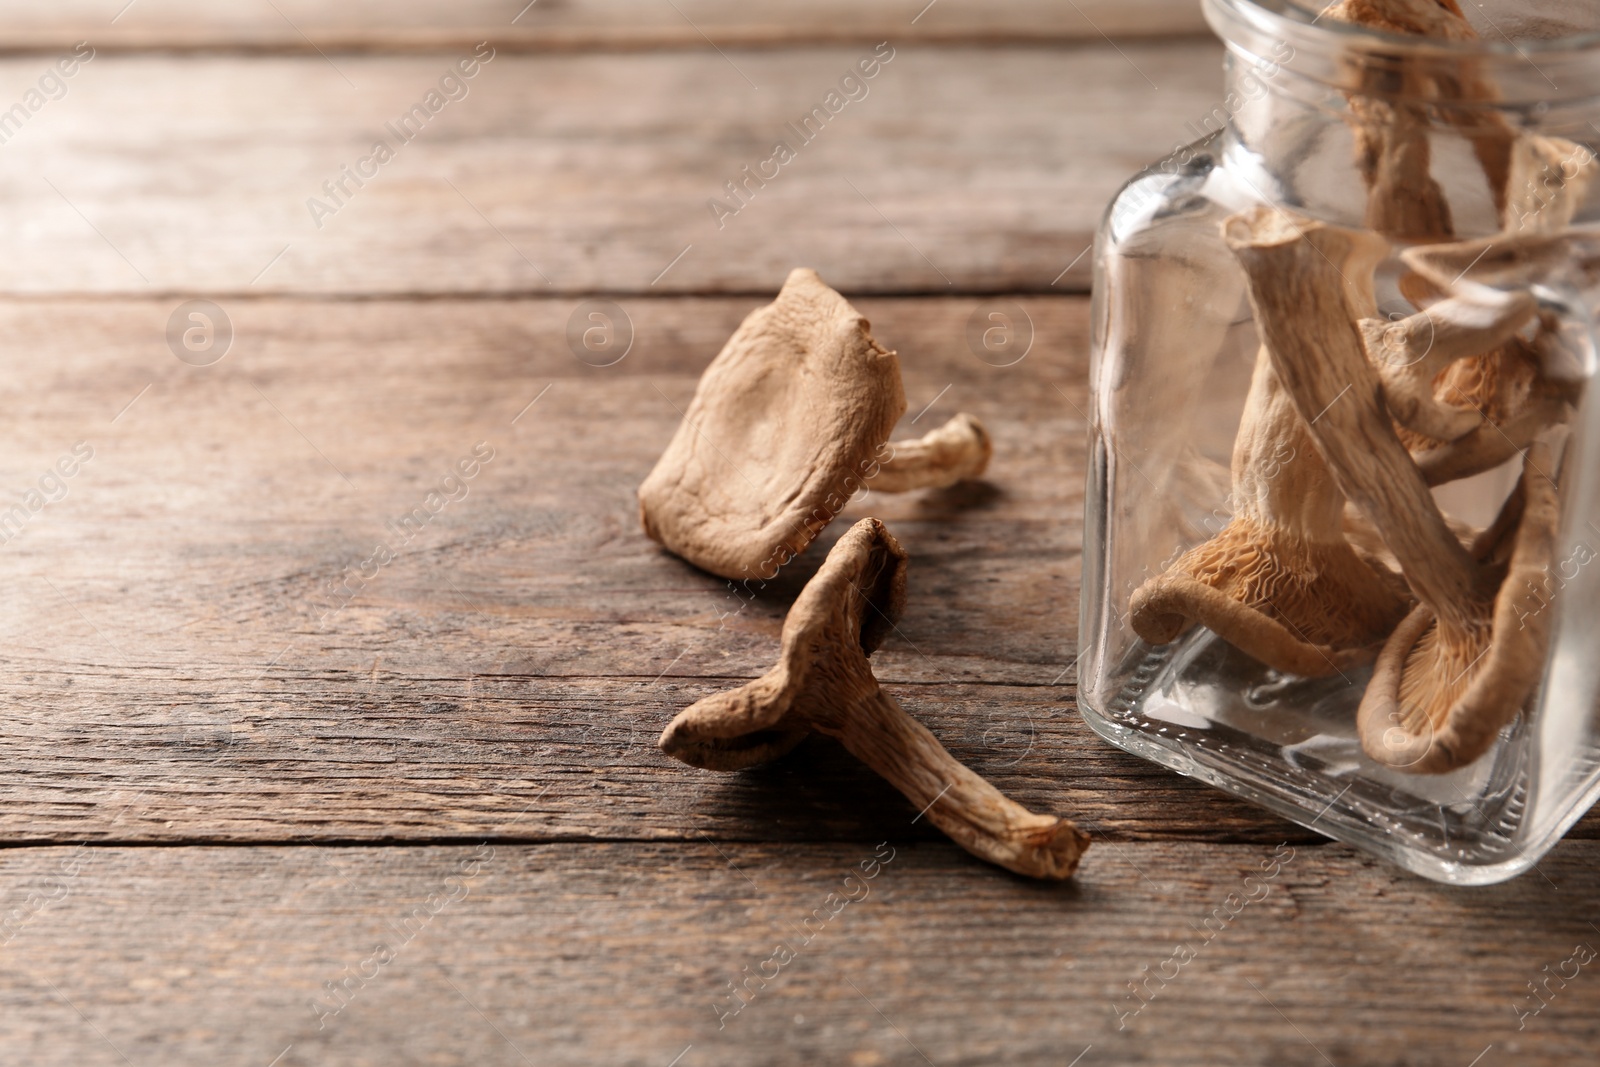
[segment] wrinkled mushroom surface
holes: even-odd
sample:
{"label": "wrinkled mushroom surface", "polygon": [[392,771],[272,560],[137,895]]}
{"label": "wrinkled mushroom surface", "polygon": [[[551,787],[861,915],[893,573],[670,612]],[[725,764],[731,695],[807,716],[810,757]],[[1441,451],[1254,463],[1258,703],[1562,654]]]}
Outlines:
{"label": "wrinkled mushroom surface", "polygon": [[1137,634],[1155,645],[1172,641],[1192,623],[1204,625],[1234,646],[1275,669],[1304,676],[1324,676],[1368,660],[1410,606],[1402,582],[1379,563],[1359,554],[1344,537],[1344,500],[1264,350],[1259,355],[1233,455],[1234,517],[1215,537],[1186,552],[1161,575],[1144,583],[1130,599],[1130,622]]}
{"label": "wrinkled mushroom surface", "polygon": [[978,418],[961,412],[942,426],[917,439],[893,442],[890,455],[881,465],[877,475],[869,484],[870,489],[887,492],[900,492],[921,488],[944,488],[963,480],[976,478],[984,474],[992,454],[992,444],[987,431]]}
{"label": "wrinkled mushroom surface", "polygon": [[1547,588],[1559,517],[1558,490],[1548,474],[1557,468],[1548,430],[1527,449],[1522,479],[1499,519],[1474,544],[1474,554],[1488,566],[1499,587],[1491,608],[1466,627],[1439,619],[1426,604],[1419,605],[1386,642],[1358,711],[1358,729],[1365,752],[1377,762],[1414,773],[1443,773],[1465,766],[1483,755],[1502,728],[1519,714],[1542,674],[1551,621],[1538,592]]}
{"label": "wrinkled mushroom surface", "polygon": [[[1544,629],[1507,625],[1507,567],[1524,582],[1548,565],[1557,512],[1554,489],[1544,475],[1551,470],[1548,445],[1529,449],[1520,520],[1511,508],[1469,553],[1449,530],[1423,479],[1392,429],[1376,373],[1363,356],[1358,328],[1339,294],[1344,281],[1337,266],[1348,246],[1378,238],[1258,208],[1227,220],[1224,236],[1246,270],[1257,324],[1275,365],[1301,413],[1320,412],[1311,422],[1311,433],[1347,495],[1364,512],[1397,559],[1420,604],[1389,638],[1365,695],[1359,722],[1366,751],[1390,765],[1421,774],[1451,770],[1481,755],[1499,728],[1520,710],[1543,663]],[[1498,553],[1507,543],[1513,545],[1509,564]]]}
{"label": "wrinkled mushroom surface", "polygon": [[880,452],[905,408],[897,357],[872,338],[867,319],[809,269],[793,270],[775,301],[749,314],[704,373],[674,437],[638,492],[644,532],[678,555],[708,571],[729,578],[771,577],[788,559],[800,553],[877,468]]}
{"label": "wrinkled mushroom surface", "polygon": [[897,491],[945,485],[983,473],[991,451],[988,434],[974,417],[962,414],[920,440],[889,445],[887,440],[906,407],[897,355],[874,340],[867,319],[810,269],[794,269],[774,302],[750,313],[707,368],[671,442],[639,490],[641,522],[647,535],[696,566],[730,579],[768,579],[809,544],[862,488]]}
{"label": "wrinkled mushroom surface", "polygon": [[868,657],[895,623],[904,604],[906,553],[878,519],[862,519],[841,538],[794,604],[784,624],[779,662],[763,676],[737,689],[705,698],[680,713],[661,735],[661,750],[692,765],[723,771],[749,766],[780,753],[813,728],[842,742],[845,748],[890,782],[937,827],[974,855],[1023,875],[1063,880],[1073,873],[1089,839],[1068,820],[1028,812],[956,760],[876,682]]}

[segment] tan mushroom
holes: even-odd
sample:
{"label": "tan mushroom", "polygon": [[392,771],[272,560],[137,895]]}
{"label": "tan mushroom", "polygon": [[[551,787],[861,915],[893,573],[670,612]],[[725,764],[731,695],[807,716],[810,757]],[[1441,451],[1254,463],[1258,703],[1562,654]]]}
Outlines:
{"label": "tan mushroom", "polygon": [[737,769],[773,757],[813,728],[834,738],[894,786],[937,827],[974,855],[1020,874],[1049,879],[1070,878],[1089,839],[1068,820],[1028,812],[956,760],[877,683],[868,658],[894,626],[904,605],[907,556],[880,520],[868,518],[856,523],[838,542],[794,604],[784,624],[780,660],[766,675],[739,688],[703,699],[680,713],[661,735],[661,750],[692,765],[719,770]]}
{"label": "tan mushroom", "polygon": [[1410,607],[1402,583],[1379,563],[1358,553],[1344,537],[1344,500],[1263,350],[1258,359],[1233,453],[1234,516],[1216,536],[1183,554],[1161,575],[1144,583],[1130,598],[1130,625],[1151,644],[1170,643],[1196,622],[1272,668],[1304,676],[1324,676],[1372,659],[1377,647]]}
{"label": "tan mushroom", "polygon": [[[1349,95],[1361,167],[1368,186],[1367,225],[1386,236],[1411,241],[1441,241],[1453,236],[1450,210],[1438,185],[1429,174],[1430,125],[1451,122],[1470,140],[1487,180],[1504,230],[1511,232],[1552,232],[1568,225],[1597,171],[1593,152],[1573,142],[1516,129],[1492,104],[1499,94],[1493,83],[1479,76],[1470,60],[1448,70],[1426,63],[1358,70],[1358,91]],[[1567,398],[1538,380],[1536,364],[1523,340],[1507,337],[1496,343],[1430,360],[1437,378],[1423,381],[1419,372],[1383,375],[1404,444],[1416,455],[1430,485],[1471,476],[1507,461]],[[1323,15],[1392,32],[1467,42],[1478,37],[1453,0],[1342,0]],[[1401,277],[1401,290],[1426,312],[1432,309],[1418,297],[1415,275]],[[1416,323],[1418,333],[1431,332],[1439,323],[1431,319]],[[1429,101],[1442,101],[1454,106],[1429,110]]]}
{"label": "tan mushroom", "polygon": [[750,313],[704,373],[676,434],[638,492],[644,532],[673,552],[709,572],[733,579],[771,578],[788,560],[801,553],[861,488],[907,489],[941,485],[982,473],[989,454],[988,436],[973,417],[959,414],[950,426],[919,441],[891,446],[887,440],[906,407],[897,356],[873,340],[867,320],[812,270],[794,269],[774,302]]}
{"label": "tan mushroom", "polygon": [[[1508,461],[1542,427],[1560,419],[1565,406],[1576,401],[1571,379],[1552,374],[1547,351],[1559,337],[1553,330],[1540,329],[1531,340],[1513,335],[1446,366],[1443,359],[1431,387],[1434,412],[1458,414],[1453,419],[1407,422],[1398,410],[1395,417],[1417,436],[1402,435],[1432,485],[1473,475]],[[1469,257],[1497,248],[1515,258],[1545,235],[1559,233],[1568,225],[1594,182],[1597,159],[1587,148],[1563,139],[1517,132],[1512,139],[1510,170],[1500,202],[1504,233],[1488,240],[1439,247],[1439,252],[1410,251],[1403,258],[1415,273],[1406,276],[1415,292],[1419,280],[1435,292],[1456,287],[1463,273],[1478,264],[1456,253],[1470,249]],[[1471,300],[1446,299],[1447,306],[1475,305],[1479,313],[1498,318],[1494,335],[1536,305],[1526,289],[1498,291],[1474,284]],[[1449,432],[1466,424],[1475,412],[1479,423],[1466,435]],[[1394,382],[1386,374],[1384,383],[1392,399]],[[1436,305],[1424,308],[1424,315],[1433,315]],[[1454,265],[1448,274],[1442,272],[1446,261]],[[1426,415],[1426,406],[1414,410]]]}
{"label": "tan mushroom", "polygon": [[895,493],[922,488],[944,488],[963,480],[977,478],[985,471],[992,454],[992,444],[987,431],[979,420],[967,413],[959,413],[940,427],[917,439],[895,442],[891,445],[892,453],[882,464],[877,475],[868,485],[871,490]]}
{"label": "tan mushroom", "polygon": [[[1360,320],[1367,353],[1378,372],[1390,414],[1402,426],[1435,441],[1451,442],[1483,426],[1486,418],[1493,422],[1495,416],[1471,404],[1479,396],[1498,402],[1511,390],[1496,387],[1502,382],[1470,390],[1455,380],[1439,387],[1440,376],[1459,360],[1503,348],[1537,313],[1537,301],[1527,292],[1515,292],[1483,304],[1452,297],[1432,304],[1416,314],[1392,323],[1376,318]],[[1479,378],[1504,369],[1507,360],[1476,363]]]}
{"label": "tan mushroom", "polygon": [[1585,146],[1563,138],[1523,134],[1514,139],[1502,213],[1502,226],[1507,232],[1517,234],[1556,233],[1566,228],[1586,199],[1600,167],[1594,153]]}
{"label": "tan mushroom", "polygon": [[1358,712],[1358,730],[1365,752],[1378,762],[1414,773],[1444,773],[1466,765],[1483,755],[1503,727],[1519,714],[1541,676],[1551,621],[1536,591],[1547,587],[1559,516],[1558,490],[1549,475],[1557,470],[1551,430],[1544,430],[1527,450],[1521,482],[1497,519],[1474,543],[1473,552],[1499,586],[1489,617],[1465,632],[1449,633],[1426,604],[1419,605],[1396,630],[1379,657]]}
{"label": "tan mushroom", "polygon": [[1340,0],[1323,10],[1319,17],[1362,25],[1398,34],[1418,35],[1453,40],[1469,40],[1477,37],[1455,0]]}
{"label": "tan mushroom", "polygon": [[[1567,407],[1576,402],[1575,375],[1559,373],[1563,359],[1551,359],[1550,350],[1561,343],[1558,331],[1540,327],[1531,340],[1512,335],[1479,352],[1447,365],[1444,359],[1429,360],[1439,368],[1432,382],[1398,382],[1385,374],[1385,385],[1398,421],[1417,434],[1403,437],[1431,485],[1475,475],[1504,463],[1524,447],[1541,428],[1564,418]],[[1470,298],[1452,298],[1424,308],[1428,321],[1417,333],[1433,331],[1439,306],[1468,307],[1495,321],[1491,337],[1519,318],[1518,331],[1529,321],[1522,316],[1537,305],[1527,290],[1539,259],[1554,249],[1561,257],[1546,270],[1563,264],[1571,244],[1556,236],[1554,245],[1542,238],[1562,233],[1585,198],[1599,168],[1590,150],[1567,140],[1523,133],[1514,136],[1510,170],[1502,203],[1503,233],[1490,239],[1408,250],[1402,258],[1412,270],[1410,292],[1459,290],[1463,274],[1485,277],[1496,269],[1501,290],[1469,280]],[[1430,408],[1445,419],[1405,418],[1407,410],[1426,417]],[[1478,422],[1465,434],[1451,432],[1467,424],[1476,413]],[[1494,261],[1480,268],[1478,258],[1494,253]],[[1424,383],[1431,392],[1431,406],[1422,397]]]}
{"label": "tan mushroom", "polygon": [[[1478,754],[1464,740],[1499,728],[1487,722],[1489,704],[1514,715],[1528,696],[1526,671],[1516,665],[1525,643],[1502,628],[1496,598],[1505,570],[1492,559],[1476,560],[1456,539],[1436,506],[1423,478],[1393,430],[1376,372],[1364,356],[1359,328],[1342,291],[1347,281],[1336,264],[1351,262],[1353,247],[1383,245],[1377,236],[1292,218],[1277,210],[1257,208],[1227,220],[1224,236],[1246,270],[1257,325],[1275,367],[1301,415],[1315,416],[1308,429],[1346,495],[1367,515],[1395,556],[1431,623],[1415,611],[1388,640],[1380,659],[1389,666],[1370,682],[1362,706],[1409,709],[1399,723],[1403,737],[1424,736],[1419,721],[1433,725],[1424,754],[1402,745],[1407,770],[1432,773],[1457,767]],[[1529,505],[1518,533],[1512,567],[1535,566],[1553,529],[1541,487],[1524,482]],[[1377,758],[1385,742],[1363,732],[1363,747]],[[1364,731],[1384,716],[1363,711]],[[1503,522],[1493,543],[1504,540]],[[1458,705],[1463,692],[1472,698]]]}
{"label": "tan mushroom", "polygon": [[[1356,550],[1345,537],[1344,499],[1263,347],[1259,353],[1232,457],[1234,518],[1214,537],[1180,556],[1164,573],[1141,586],[1130,599],[1130,624],[1141,637],[1154,644],[1169,643],[1195,622],[1274,669],[1304,676],[1322,676],[1371,660],[1382,641],[1411,606],[1403,582],[1377,559]],[[1376,307],[1369,280],[1350,290],[1347,299],[1370,315]],[[1346,264],[1348,277],[1370,280],[1374,262],[1371,258]]]}
{"label": "tan mushroom", "polygon": [[1431,284],[1454,295],[1485,305],[1505,299],[1506,295],[1538,285],[1581,291],[1600,281],[1600,237],[1585,232],[1563,231],[1546,233],[1499,234],[1486,238],[1406,249],[1400,256],[1406,265]]}
{"label": "tan mushroom", "polygon": [[[1351,88],[1346,92],[1355,139],[1357,164],[1368,190],[1365,223],[1373,231],[1399,240],[1422,241],[1446,239],[1454,233],[1450,208],[1441,187],[1431,176],[1430,114],[1420,101],[1441,94],[1436,71],[1408,63],[1376,70],[1364,64],[1353,71]],[[1319,18],[1350,23],[1394,33],[1465,42],[1478,36],[1453,0],[1341,0],[1323,11]],[[1490,181],[1498,192],[1504,181],[1504,146],[1491,137],[1474,137],[1474,146],[1486,171],[1499,174]],[[1471,85],[1464,94],[1459,88],[1448,94],[1459,99],[1476,99],[1483,91]]]}
{"label": "tan mushroom", "polygon": [[[1503,464],[1528,446],[1541,429],[1567,420],[1580,395],[1581,379],[1570,357],[1559,352],[1560,333],[1542,320],[1531,341],[1516,335],[1489,355],[1460,361],[1441,373],[1433,386],[1435,398],[1454,398],[1478,408],[1483,421],[1468,433],[1450,440],[1409,442],[1418,465],[1431,486],[1470,476]],[[1487,309],[1534,306],[1532,290],[1536,284],[1561,285],[1580,291],[1594,284],[1594,273],[1600,266],[1600,242],[1575,234],[1545,234],[1534,229],[1521,233],[1407,249],[1401,260],[1427,284],[1452,293],[1452,302]],[[1565,209],[1555,209],[1557,220]]]}

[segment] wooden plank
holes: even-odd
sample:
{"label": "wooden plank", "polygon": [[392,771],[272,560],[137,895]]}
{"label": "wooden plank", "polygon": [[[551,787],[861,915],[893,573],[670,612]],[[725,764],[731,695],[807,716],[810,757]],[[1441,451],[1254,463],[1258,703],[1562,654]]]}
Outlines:
{"label": "wooden plank", "polygon": [[[0,953],[0,1048],[29,1065],[423,1063],[493,1065],[964,1064],[1342,1065],[1441,1067],[1578,1064],[1592,1060],[1600,991],[1592,972],[1600,844],[1567,842],[1533,875],[1490,889],[1459,890],[1421,882],[1340,847],[1134,844],[1091,851],[1074,886],[1042,886],[1001,874],[944,845],[915,845],[892,833],[889,841],[815,846],[581,845],[396,848],[23,849],[0,853],[13,934]],[[750,1001],[732,1016],[729,985],[749,974]],[[1127,989],[1154,973],[1147,986],[1147,1003]],[[1535,1000],[1527,984],[1548,981],[1548,995]],[[347,983],[339,1000],[325,983]]]}
{"label": "wooden plank", "polygon": [[[701,368],[754,302],[747,299],[625,300],[635,347],[611,368],[579,363],[564,340],[574,301],[230,302],[236,349],[211,368],[179,363],[159,340],[171,302],[55,302],[0,305],[9,367],[0,400],[15,416],[0,483],[23,491],[79,439],[96,450],[59,501],[43,509],[0,552],[0,579],[13,591],[1,636],[8,653],[0,682],[14,721],[0,740],[5,783],[0,830],[9,839],[229,840],[470,836],[493,832],[532,800],[521,834],[537,837],[868,837],[905,803],[833,746],[819,743],[768,774],[730,777],[689,770],[656,753],[653,738],[681,706],[769,666],[786,606],[823,555],[814,549],[741,612],[724,583],[684,565],[641,536],[633,493],[675,427]],[[861,304],[905,362],[912,434],[965,408],[988,420],[998,443],[991,479],[979,486],[854,504],[822,544],[862,513],[883,515],[913,553],[911,599],[901,635],[876,656],[879,675],[958,752],[1028,803],[1072,810],[1102,832],[1277,840],[1296,832],[1238,802],[1190,803],[1204,791],[1095,741],[1071,701],[1080,539],[1086,300],[1024,298],[1034,349],[1015,367],[991,367],[967,348],[966,323],[987,301],[874,299]],[[496,449],[475,483],[407,546],[385,524],[412,509],[479,440]],[[331,616],[322,590],[384,539],[401,555]]]}
{"label": "wooden plank", "polygon": [[[0,691],[11,721],[0,737],[0,835],[9,840],[245,840],[472,837],[495,833],[532,802],[514,837],[824,839],[869,837],[904,813],[904,802],[830,744],[817,743],[770,772],[732,777],[690,770],[659,756],[653,738],[679,708],[769,667],[786,607],[848,520],[879,514],[912,552],[910,602],[899,632],[875,657],[879,677],[957,753],[1027,804],[1077,814],[1097,834],[1266,841],[1311,839],[1277,819],[1109,748],[1080,724],[1072,701],[1081,535],[1087,301],[1022,297],[1034,347],[1010,368],[979,361],[967,345],[967,323],[1001,303],[977,298],[860,300],[879,338],[902,353],[912,434],[965,408],[988,422],[998,451],[986,482],[945,492],[867,497],[741,612],[725,584],[672,558],[639,533],[633,492],[674,430],[700,370],[756,300],[623,299],[634,346],[620,362],[600,368],[576,360],[564,335],[578,301],[229,301],[235,349],[209,368],[178,362],[161,339],[173,301],[55,301],[0,304],[6,363],[0,402],[13,415],[0,481],[14,500],[81,439],[95,455],[0,551],[0,581],[9,590]],[[473,482],[407,543],[388,524],[416,509],[480,440],[496,451]],[[383,541],[398,552],[346,605],[323,591]]]}
{"label": "wooden plank", "polygon": [[752,4],[731,0],[580,0],[529,2],[525,0],[405,0],[353,0],[335,5],[312,0],[252,0],[223,4],[192,0],[62,0],[49,5],[7,0],[0,4],[7,50],[60,48],[86,39],[103,49],[240,49],[285,51],[424,50],[467,48],[485,39],[510,49],[562,49],[636,47],[782,46],[838,41],[973,42],[1089,40],[1205,32],[1198,4],[1190,0],[1082,0],[1069,4],[1032,0],[782,0]]}
{"label": "wooden plank", "polygon": [[[4,144],[0,225],[8,235],[0,292],[92,294],[762,292],[775,289],[792,266],[807,263],[853,292],[1082,291],[1089,276],[1088,244],[1107,200],[1139,168],[1194,137],[1221,91],[1218,45],[1198,40],[1071,48],[903,48],[807,144],[790,131],[871,48],[523,56],[499,54],[407,144],[386,128],[437,87],[452,56],[249,57],[96,56]],[[45,73],[42,57],[0,60],[0,102],[22,98]],[[772,159],[779,139],[796,153],[762,188],[742,174]],[[716,215],[708,206],[737,178],[751,194],[736,215]],[[395,152],[384,166],[369,158],[380,136]],[[368,176],[360,187],[340,170],[365,160]]]}

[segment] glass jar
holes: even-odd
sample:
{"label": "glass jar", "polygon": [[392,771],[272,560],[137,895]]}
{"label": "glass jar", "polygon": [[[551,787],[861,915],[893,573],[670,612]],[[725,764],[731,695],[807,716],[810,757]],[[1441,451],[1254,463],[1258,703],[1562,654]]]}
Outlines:
{"label": "glass jar", "polygon": [[1600,281],[1600,103],[1600,11],[1589,0],[1504,0],[1467,6],[1480,39],[1450,42],[1384,33],[1320,16],[1323,0],[1203,0],[1209,22],[1227,44],[1226,96],[1201,123],[1209,134],[1135,176],[1108,208],[1095,248],[1089,466],[1078,670],[1081,712],[1095,732],[1112,743],[1436,880],[1486,885],[1530,868],[1600,794],[1600,565],[1600,407],[1589,397]]}

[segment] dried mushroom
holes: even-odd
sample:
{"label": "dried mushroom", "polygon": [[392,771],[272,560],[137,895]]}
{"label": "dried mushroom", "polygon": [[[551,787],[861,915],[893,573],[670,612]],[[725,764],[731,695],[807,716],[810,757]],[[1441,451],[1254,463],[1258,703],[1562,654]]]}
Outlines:
{"label": "dried mushroom", "polygon": [[[1449,401],[1470,395],[1452,382],[1441,392],[1435,381],[1457,361],[1505,346],[1537,314],[1537,303],[1529,293],[1515,292],[1481,304],[1455,298],[1440,301],[1398,322],[1364,318],[1360,324],[1367,352],[1381,379],[1390,414],[1399,425],[1441,442],[1452,442],[1483,426],[1486,414],[1478,409]],[[1499,390],[1485,390],[1498,397]],[[1490,368],[1479,366],[1480,375]]]}
{"label": "dried mushroom", "polygon": [[[1403,65],[1393,70],[1358,69],[1347,97],[1355,137],[1357,164],[1368,190],[1365,219],[1368,228],[1396,239],[1420,241],[1444,239],[1453,234],[1452,216],[1442,189],[1431,176],[1430,117],[1425,105],[1413,101],[1443,94],[1435,81],[1437,71]],[[1391,32],[1463,41],[1478,37],[1453,0],[1339,0],[1318,17]],[[1504,173],[1504,147],[1495,129],[1473,139],[1484,171]],[[1446,94],[1462,99],[1476,99],[1484,89],[1471,85]],[[1497,193],[1504,180],[1490,179]]]}
{"label": "dried mushroom", "polygon": [[921,488],[944,488],[962,480],[977,478],[984,473],[992,454],[992,444],[987,431],[979,420],[967,413],[960,413],[939,428],[917,439],[893,443],[891,455],[882,464],[877,476],[869,484],[870,489],[887,492],[900,492]]}
{"label": "dried mushroom", "polygon": [[[1575,362],[1560,349],[1560,337],[1540,321],[1531,340],[1516,336],[1496,350],[1494,359],[1463,360],[1438,378],[1434,395],[1466,394],[1482,406],[1483,421],[1467,435],[1414,448],[1413,455],[1429,484],[1439,484],[1477,474],[1506,462],[1522,450],[1546,427],[1566,421],[1578,399],[1581,380]],[[1400,257],[1418,278],[1453,293],[1451,302],[1489,310],[1512,307],[1537,307],[1532,291],[1537,284],[1563,283],[1579,287],[1589,284],[1586,278],[1559,278],[1560,271],[1586,271],[1597,259],[1587,238],[1534,232],[1407,249]],[[1485,385],[1456,388],[1452,374],[1484,379]]]}
{"label": "dried mushroom", "polygon": [[1365,752],[1378,762],[1417,774],[1457,770],[1484,754],[1500,730],[1517,716],[1539,679],[1549,636],[1550,619],[1541,604],[1530,610],[1527,590],[1544,588],[1553,559],[1559,508],[1556,488],[1549,474],[1557,471],[1551,431],[1546,430],[1527,449],[1521,483],[1494,524],[1475,541],[1472,554],[1488,568],[1499,589],[1490,608],[1465,629],[1439,619],[1426,604],[1419,605],[1396,630],[1380,655],[1358,712],[1358,728]]}
{"label": "dried mushroom", "polygon": [[1070,878],[1089,839],[1068,820],[1028,812],[956,760],[877,683],[868,658],[893,627],[904,605],[907,555],[880,520],[860,520],[839,541],[794,604],[783,626],[781,659],[766,675],[737,689],[705,698],[680,713],[661,735],[661,750],[692,765],[717,770],[739,769],[781,754],[813,728],[842,742],[845,748],[890,782],[947,835],[974,855],[1025,876],[1052,879]]}
{"label": "dried mushroom", "polygon": [[1429,36],[1455,40],[1469,40],[1477,37],[1455,0],[1340,0],[1324,10],[1320,17],[1362,25],[1394,33]]}
{"label": "dried mushroom", "polygon": [[[1383,246],[1381,238],[1258,208],[1227,220],[1224,236],[1245,269],[1257,324],[1273,363],[1345,494],[1365,513],[1397,560],[1420,605],[1389,637],[1358,717],[1365,750],[1380,761],[1422,774],[1450,770],[1479,756],[1498,730],[1525,702],[1542,661],[1542,635],[1513,632],[1504,625],[1505,548],[1510,538],[1510,568],[1522,576],[1548,561],[1556,514],[1554,491],[1530,474],[1522,484],[1526,505],[1515,519],[1509,513],[1476,543],[1477,557],[1462,546],[1435,505],[1424,478],[1393,430],[1377,371],[1365,358],[1359,327],[1343,293],[1349,281],[1339,267],[1361,257],[1354,249]],[[1529,452],[1529,467],[1539,467],[1540,446]]]}
{"label": "dried mushroom", "polygon": [[[1309,435],[1306,423],[1285,390],[1266,347],[1259,351],[1232,458],[1234,516],[1217,536],[1180,556],[1164,573],[1141,586],[1130,600],[1130,623],[1137,634],[1154,645],[1171,642],[1195,622],[1274,669],[1305,676],[1327,675],[1372,659],[1382,641],[1410,608],[1403,582],[1375,557],[1358,551],[1345,537],[1344,496]],[[1372,248],[1356,249],[1343,273],[1358,279],[1371,276]],[[1348,292],[1347,299],[1369,315],[1376,311],[1370,284]]]}
{"label": "dried mushroom", "polygon": [[1398,578],[1376,561],[1358,553],[1344,537],[1344,500],[1263,349],[1258,358],[1233,456],[1235,515],[1217,536],[1180,556],[1164,573],[1141,586],[1130,600],[1130,622],[1136,633],[1153,644],[1169,643],[1196,622],[1272,668],[1305,676],[1327,675],[1373,658],[1378,645],[1407,611],[1410,603]]}
{"label": "dried mushroom", "polygon": [[775,301],[750,313],[704,373],[676,434],[638,492],[644,532],[670,550],[707,571],[732,579],[767,578],[806,547],[863,487],[896,491],[947,484],[982,472],[989,453],[988,436],[972,416],[958,415],[949,427],[907,445],[888,445],[889,436],[906,407],[897,356],[873,339],[866,319],[811,269],[793,270]]}
{"label": "dried mushroom", "polygon": [[[1413,241],[1447,241],[1454,233],[1448,206],[1429,172],[1429,125],[1442,121],[1455,125],[1470,140],[1487,180],[1505,234],[1552,232],[1568,225],[1591,185],[1596,169],[1594,153],[1571,141],[1519,131],[1496,109],[1472,106],[1495,101],[1499,91],[1468,62],[1447,73],[1429,64],[1410,64],[1380,73],[1361,72],[1361,90],[1350,98],[1361,167],[1368,186],[1368,225],[1386,236]],[[1497,342],[1437,355],[1428,361],[1436,376],[1425,379],[1420,368],[1382,375],[1402,441],[1416,457],[1428,483],[1436,485],[1481,473],[1510,459],[1559,411],[1567,392],[1541,379],[1536,355],[1524,339],[1508,335]],[[1396,33],[1468,42],[1478,37],[1454,0],[1343,0],[1324,12],[1328,17]],[[1401,277],[1400,288],[1429,318],[1412,320],[1408,333],[1431,337],[1456,305],[1432,314],[1415,274]],[[1380,374],[1394,356],[1379,345]],[[1522,308],[1503,305],[1498,311],[1514,318]],[[1448,101],[1451,106],[1429,109],[1430,101]]]}

